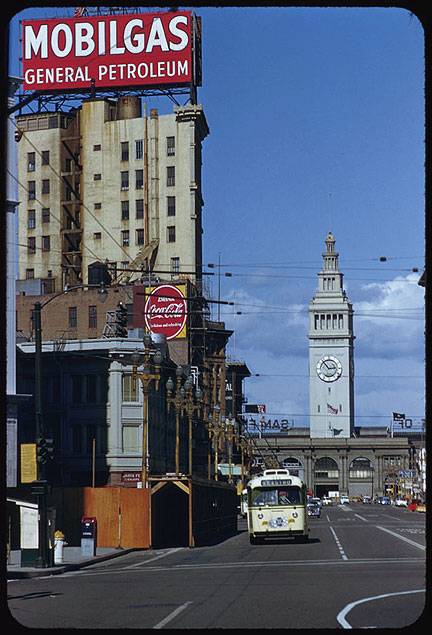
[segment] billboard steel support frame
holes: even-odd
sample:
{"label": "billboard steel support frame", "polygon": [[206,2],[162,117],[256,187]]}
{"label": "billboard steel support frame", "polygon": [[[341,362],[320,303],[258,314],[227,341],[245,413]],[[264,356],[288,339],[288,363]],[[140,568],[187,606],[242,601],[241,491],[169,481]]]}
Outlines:
{"label": "billboard steel support frame", "polygon": [[131,95],[138,96],[143,98],[150,97],[168,97],[176,106],[181,106],[180,102],[174,97],[182,95],[187,95],[191,104],[197,104],[197,90],[192,84],[191,86],[165,89],[156,87],[147,89],[119,90],[114,91],[100,90],[89,88],[88,92],[83,91],[63,93],[35,91],[29,95],[23,96],[22,93],[18,95],[18,102],[12,107],[8,109],[8,115],[18,110],[22,115],[22,109],[33,101],[37,99],[39,112],[49,104],[55,104],[57,111],[61,109],[64,105],[73,102],[81,102],[91,98],[113,99],[117,99],[122,96]]}

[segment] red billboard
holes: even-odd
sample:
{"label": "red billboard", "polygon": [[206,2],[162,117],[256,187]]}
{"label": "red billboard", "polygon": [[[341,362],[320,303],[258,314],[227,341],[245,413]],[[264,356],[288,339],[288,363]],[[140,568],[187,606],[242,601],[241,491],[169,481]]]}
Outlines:
{"label": "red billboard", "polygon": [[186,337],[187,317],[187,307],[186,288],[184,284],[176,285],[162,284],[158,286],[144,288],[140,285],[135,285],[133,289],[134,303],[134,327],[145,327],[147,331],[165,335],[167,340]]}
{"label": "red billboard", "polygon": [[94,84],[95,88],[109,88],[166,85],[178,86],[193,83],[195,17],[188,11],[75,17],[60,19],[23,20],[22,25],[24,90],[69,91],[88,89]]}

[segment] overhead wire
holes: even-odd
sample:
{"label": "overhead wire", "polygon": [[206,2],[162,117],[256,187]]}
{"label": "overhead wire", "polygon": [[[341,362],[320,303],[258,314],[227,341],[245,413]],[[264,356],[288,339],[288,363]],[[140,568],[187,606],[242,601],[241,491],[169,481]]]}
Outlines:
{"label": "overhead wire", "polygon": [[[291,268],[296,270],[307,269],[312,269],[316,270],[316,266],[305,266],[297,261],[296,264],[279,263],[245,264],[230,263],[214,264],[215,267],[252,267],[256,269],[262,267],[273,268]],[[274,278],[315,279],[317,276],[305,276],[261,273],[257,273],[233,273],[229,276],[240,277],[251,277]],[[93,212],[83,203],[80,204],[98,224],[102,229],[121,250],[129,260],[133,257],[124,249],[122,244],[117,240]],[[25,137],[27,142],[41,158],[42,154],[29,138],[25,131],[21,130],[14,119],[10,117],[8,118],[12,123]],[[348,270],[367,271],[382,271],[381,268],[355,268],[345,267],[344,271]],[[384,282],[388,279],[374,278],[350,278],[350,280]],[[417,272],[419,268],[403,269],[392,269],[390,270],[386,268],[386,271],[401,272],[401,273],[412,272]],[[62,176],[57,172],[50,162],[49,166],[61,184],[65,184]],[[10,175],[28,192],[28,190],[20,182],[17,177],[7,170]],[[404,279],[398,281],[413,284],[417,282]],[[100,260],[100,257],[96,256],[93,251],[92,255]],[[38,199],[34,199],[40,204],[43,205]],[[303,263],[310,262],[316,261],[303,261]],[[89,248],[84,242],[84,247]],[[55,219],[59,222],[59,219]]]}
{"label": "overhead wire", "polygon": [[[229,264],[214,264],[215,267],[234,267],[240,266],[257,268],[261,267],[276,268],[308,269],[317,269],[313,266],[305,266],[297,263],[296,265],[271,263],[265,264],[237,264],[233,263]],[[240,277],[252,277],[292,279],[315,279],[317,276],[305,276],[261,273],[233,273],[229,276]],[[125,250],[123,245],[117,240],[99,219],[82,201],[81,205],[98,224],[104,232],[121,250],[129,260],[133,257]],[[35,151],[42,158],[42,153],[29,138],[25,131],[21,131],[14,118],[8,117],[11,122],[25,137],[26,141]],[[349,280],[383,282],[388,279],[374,278],[351,278]],[[61,184],[65,183],[62,177],[53,166],[50,162],[48,165]],[[380,271],[380,268],[344,268],[347,270]],[[18,178],[7,169],[8,172],[24,190],[28,192],[28,189],[20,182]],[[96,259],[101,260],[100,256],[98,256],[84,243],[83,245]],[[391,271],[402,272],[414,272],[413,269],[391,269]],[[414,281],[404,279],[397,281],[412,284],[418,284]],[[57,221],[61,226],[61,221],[50,212]],[[35,200],[42,206],[42,202],[35,198]]]}
{"label": "overhead wire", "polygon": [[[271,416],[294,417],[306,417],[310,419],[317,418],[328,417],[328,414],[315,414],[311,415],[310,413],[297,413],[275,412],[271,411],[267,412],[263,415],[255,413],[241,413],[248,416],[254,415],[256,417],[266,416],[271,415]],[[391,420],[391,414],[382,414],[360,415],[356,414],[355,417],[356,419],[361,418],[366,418],[370,419],[379,418],[386,418]],[[412,419],[419,419],[424,418],[424,414],[420,415],[416,414],[409,417]]]}
{"label": "overhead wire", "polygon": [[[6,171],[28,194],[29,192],[28,188],[24,185],[21,182],[17,176],[11,173],[11,172],[7,167]],[[87,245],[83,245],[91,255],[97,259],[99,258]],[[52,212],[50,207],[50,215],[58,222],[61,227],[61,223],[62,224],[59,218]],[[33,200],[39,204],[43,207],[43,203],[35,196]],[[52,250],[50,249],[47,253],[48,253]]]}
{"label": "overhead wire", "polygon": [[[131,255],[124,249],[122,244],[114,238],[114,237],[108,230],[91,210],[81,201],[80,206],[93,218],[103,230],[107,236],[109,236],[118,247],[120,247],[121,250],[127,257],[129,261],[131,259]],[[25,137],[27,142],[35,151],[42,158],[42,153],[27,136],[26,131],[22,131],[13,119],[9,116],[9,120],[14,124],[16,128],[22,132]],[[64,184],[64,181],[62,177],[52,165],[51,162],[48,165],[61,184]],[[13,175],[8,169],[9,174],[21,185],[28,193],[28,189],[19,182],[18,178]],[[59,223],[62,227],[62,223],[57,219]],[[84,244],[85,247],[89,248]],[[100,260],[100,257],[97,258]],[[40,201],[38,201],[41,205]]]}

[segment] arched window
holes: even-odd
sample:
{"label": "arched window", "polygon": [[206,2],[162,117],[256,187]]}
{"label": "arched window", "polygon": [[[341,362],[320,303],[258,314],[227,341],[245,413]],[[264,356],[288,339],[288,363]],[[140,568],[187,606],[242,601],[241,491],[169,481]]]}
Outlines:
{"label": "arched window", "polygon": [[349,467],[349,478],[369,478],[372,476],[373,468],[369,459],[365,457],[356,457],[351,463]]}
{"label": "arched window", "polygon": [[314,469],[316,478],[338,478],[339,474],[338,466],[335,460],[329,457],[322,457],[315,462],[315,467]]}

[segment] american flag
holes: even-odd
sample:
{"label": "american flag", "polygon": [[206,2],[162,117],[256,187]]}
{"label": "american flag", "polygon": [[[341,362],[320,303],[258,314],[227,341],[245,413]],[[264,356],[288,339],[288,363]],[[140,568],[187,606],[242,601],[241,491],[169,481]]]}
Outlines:
{"label": "american flag", "polygon": [[333,406],[328,403],[327,404],[327,412],[331,414],[338,414],[338,409],[333,407]]}

